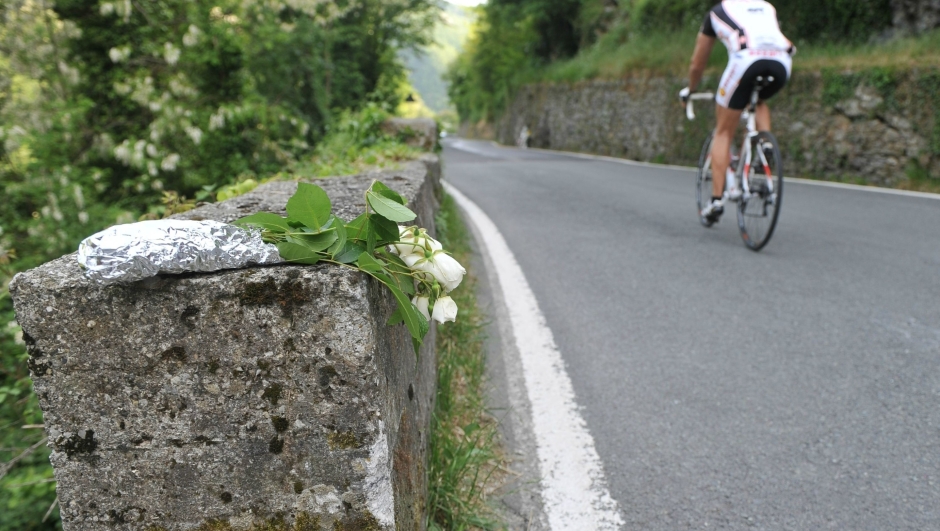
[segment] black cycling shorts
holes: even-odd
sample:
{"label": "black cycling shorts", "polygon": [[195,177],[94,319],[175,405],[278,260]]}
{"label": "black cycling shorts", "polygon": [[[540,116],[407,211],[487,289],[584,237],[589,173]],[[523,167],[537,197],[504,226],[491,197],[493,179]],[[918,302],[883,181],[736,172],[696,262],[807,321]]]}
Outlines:
{"label": "black cycling shorts", "polygon": [[786,85],[788,76],[787,68],[782,62],[772,59],[760,59],[748,66],[729,100],[728,108],[735,110],[744,110],[750,102],[750,98],[755,86],[757,77],[763,76],[765,80],[772,76],[774,80],[763,88],[758,95],[761,102],[770,98],[778,92]]}

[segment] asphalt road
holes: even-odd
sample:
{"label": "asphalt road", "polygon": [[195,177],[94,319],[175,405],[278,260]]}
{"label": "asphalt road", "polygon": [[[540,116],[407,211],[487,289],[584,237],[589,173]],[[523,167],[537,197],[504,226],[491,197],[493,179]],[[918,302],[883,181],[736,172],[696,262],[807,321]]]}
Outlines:
{"label": "asphalt road", "polygon": [[737,529],[940,530],[940,201],[787,182],[777,231],[766,249],[756,254],[742,245],[732,210],[711,230],[700,226],[695,215],[694,174],[683,170],[583,159],[459,140],[446,142],[444,178],[479,206],[497,224],[525,274],[563,356],[579,403],[602,462],[611,495],[619,504],[628,530]]}

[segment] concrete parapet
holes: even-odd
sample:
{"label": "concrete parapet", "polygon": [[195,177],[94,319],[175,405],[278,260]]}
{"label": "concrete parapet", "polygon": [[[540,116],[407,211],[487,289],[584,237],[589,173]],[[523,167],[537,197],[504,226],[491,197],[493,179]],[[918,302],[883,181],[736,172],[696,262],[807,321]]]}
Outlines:
{"label": "concrete parapet", "polygon": [[[44,415],[65,530],[142,530],[237,529],[356,530],[425,529],[427,431],[435,388],[434,328],[417,359],[405,327],[385,325],[395,301],[384,287],[356,271],[331,265],[301,266],[284,265],[155,278],[128,285],[102,287],[84,278],[72,254],[16,276],[10,287],[29,352],[29,366]],[[335,213],[349,219],[364,208],[364,190],[376,177],[408,198],[420,224],[433,232],[441,166],[435,156],[397,170],[317,181],[333,199]],[[185,213],[179,217],[228,221],[258,211],[281,212],[296,183],[279,182],[263,185],[247,195]]]}

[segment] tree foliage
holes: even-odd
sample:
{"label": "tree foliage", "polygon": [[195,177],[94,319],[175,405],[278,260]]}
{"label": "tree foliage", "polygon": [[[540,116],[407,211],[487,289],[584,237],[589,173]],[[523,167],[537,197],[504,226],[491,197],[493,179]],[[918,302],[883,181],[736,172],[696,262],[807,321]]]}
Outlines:
{"label": "tree foliage", "polygon": [[[425,44],[437,12],[435,0],[4,0],[0,5],[0,189],[4,190],[0,219],[0,465],[41,439],[42,430],[21,430],[20,426],[42,422],[25,366],[24,340],[15,322],[7,287],[13,274],[74,250],[82,238],[113,223],[127,222],[153,211],[163,197],[207,199],[219,187],[280,172],[288,164],[316,171],[317,146],[339,117],[363,108],[395,108],[407,76],[397,58],[398,50]],[[18,463],[0,482],[0,529],[50,529],[58,526],[55,513],[43,523],[42,516],[55,498],[54,483],[32,483],[52,476],[44,448]]]}

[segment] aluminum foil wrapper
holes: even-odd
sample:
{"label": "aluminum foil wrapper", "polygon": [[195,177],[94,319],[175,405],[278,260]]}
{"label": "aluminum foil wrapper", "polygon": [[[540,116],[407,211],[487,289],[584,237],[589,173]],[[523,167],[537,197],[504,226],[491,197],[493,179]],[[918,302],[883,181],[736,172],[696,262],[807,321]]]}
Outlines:
{"label": "aluminum foil wrapper", "polygon": [[168,220],[154,220],[115,226],[87,238],[79,246],[77,258],[87,277],[102,284],[125,283],[136,281],[163,273],[206,272],[243,267],[250,264],[269,264],[281,261],[277,248],[262,241],[260,232],[243,229],[232,225],[214,221]]}

